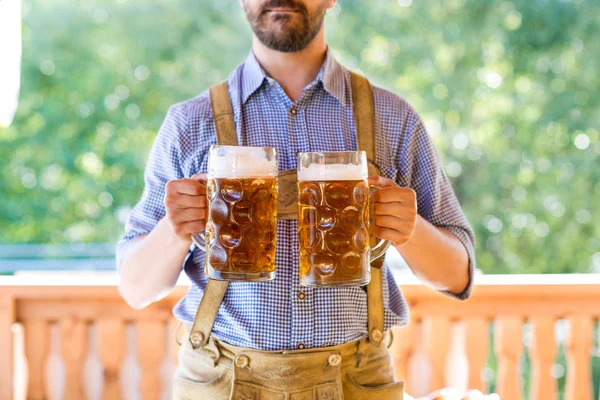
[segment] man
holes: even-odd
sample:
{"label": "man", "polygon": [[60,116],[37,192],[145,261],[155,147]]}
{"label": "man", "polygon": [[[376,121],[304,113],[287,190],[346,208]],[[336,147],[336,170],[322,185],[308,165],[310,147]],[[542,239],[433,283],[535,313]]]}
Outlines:
{"label": "man", "polygon": [[[141,308],[166,296],[173,289],[183,266],[192,283],[188,294],[177,305],[173,312],[186,328],[175,385],[175,398],[282,398],[293,393],[306,397],[360,399],[402,399],[402,385],[394,382],[392,365],[387,349],[390,335],[374,339],[367,327],[367,296],[361,287],[316,289],[299,286],[297,228],[296,221],[278,221],[277,276],[272,282],[230,284],[220,304],[210,336],[198,349],[187,340],[198,306],[208,286],[203,271],[205,252],[191,245],[190,234],[203,231],[207,212],[205,188],[199,181],[206,170],[208,148],[217,141],[209,91],[196,98],[171,107],[153,145],[145,173],[145,189],[126,226],[126,233],[118,247],[121,294],[132,307]],[[350,72],[337,63],[326,45],[323,22],[326,11],[334,6],[336,0],[240,0],[253,32],[252,53],[229,77],[228,84],[238,142],[243,145],[276,147],[281,171],[296,168],[296,152],[357,150],[357,142]],[[434,288],[459,299],[467,299],[472,284],[474,237],[452,190],[421,119],[404,100],[380,88],[373,88],[376,161],[382,175],[370,177],[370,183],[384,188],[374,195],[375,225],[371,231],[375,236],[392,241],[415,274]],[[383,330],[408,323],[408,309],[390,270],[382,266]],[[269,384],[269,379],[278,379],[276,384]]]}

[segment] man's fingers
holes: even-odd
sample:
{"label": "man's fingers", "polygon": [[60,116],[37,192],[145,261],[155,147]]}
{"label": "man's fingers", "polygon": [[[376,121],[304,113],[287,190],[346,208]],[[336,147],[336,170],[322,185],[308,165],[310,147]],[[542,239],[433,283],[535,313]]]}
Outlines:
{"label": "man's fingers", "polygon": [[380,190],[373,194],[372,201],[375,203],[388,203],[399,202],[413,206],[414,205],[416,209],[416,194],[413,189],[408,188],[395,186],[396,187],[387,187]]}
{"label": "man's fingers", "polygon": [[193,175],[189,178],[198,181],[206,182],[207,178],[207,173],[197,173]]}
{"label": "man's fingers", "polygon": [[181,209],[173,212],[170,216],[171,220],[175,223],[180,224],[189,222],[194,221],[205,221],[207,216],[207,208],[188,208],[186,209]]}
{"label": "man's fingers", "polygon": [[175,210],[179,209],[196,208],[207,208],[207,204],[206,195],[199,196],[185,195],[177,193],[173,195],[167,195],[165,202],[165,207]]}
{"label": "man's fingers", "polygon": [[378,203],[374,204],[374,212],[376,216],[389,216],[407,220],[415,219],[417,214],[416,209],[410,204],[394,202],[395,203]]}
{"label": "man's fingers", "polygon": [[380,188],[392,186],[396,186],[396,183],[392,180],[391,179],[380,176],[369,176],[368,181],[369,185],[375,186]]}
{"label": "man's fingers", "polygon": [[413,224],[410,219],[405,219],[400,217],[392,216],[377,216],[374,221],[374,225],[380,227],[384,228],[388,228],[398,230],[412,230]]}
{"label": "man's fingers", "polygon": [[394,202],[396,203],[374,203],[374,211],[375,215],[380,216],[386,216],[384,215],[398,217],[402,214],[406,207],[401,203]]}
{"label": "man's fingers", "polygon": [[174,232],[179,236],[188,236],[194,233],[198,233],[202,232],[205,228],[205,221],[190,221],[182,224],[178,224],[173,227]]}
{"label": "man's fingers", "polygon": [[372,233],[377,237],[381,239],[388,240],[392,241],[395,245],[401,245],[406,243],[412,238],[413,231],[407,232],[402,231],[398,231],[394,229],[380,227],[375,225],[372,229]]}
{"label": "man's fingers", "polygon": [[166,185],[166,193],[172,193],[174,192],[182,194],[193,195],[197,196],[206,194],[206,185],[197,181],[197,180],[190,178],[183,178],[185,179],[175,180],[169,181]]}

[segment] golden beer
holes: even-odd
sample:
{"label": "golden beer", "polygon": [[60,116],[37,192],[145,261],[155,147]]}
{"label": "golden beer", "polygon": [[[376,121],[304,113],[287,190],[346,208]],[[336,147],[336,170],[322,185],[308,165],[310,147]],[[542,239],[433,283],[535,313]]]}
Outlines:
{"label": "golden beer", "polygon": [[206,250],[205,275],[210,278],[219,280],[252,282],[272,280],[275,276],[275,265],[278,198],[278,170],[276,150],[272,147],[224,146],[215,145],[210,147],[208,163],[207,194],[208,210],[205,231],[193,234],[192,239],[197,246]]}
{"label": "golden beer", "polygon": [[369,234],[370,212],[369,208],[370,188],[367,180],[368,170],[365,152],[330,152],[328,153],[300,153],[298,165],[298,220],[298,234],[300,253],[300,281],[302,285],[311,286],[366,285],[370,280],[370,261],[383,255],[389,246],[389,242],[381,241],[372,248]]}
{"label": "golden beer", "polygon": [[305,284],[327,283],[332,285],[341,284],[359,284],[369,280],[369,270],[361,266],[368,265],[369,259],[368,233],[369,217],[368,208],[369,190],[365,180],[354,181],[307,181],[299,182],[300,209],[299,214],[300,276]]}
{"label": "golden beer", "polygon": [[206,226],[207,259],[206,274],[216,279],[231,279],[237,277],[269,277],[275,270],[277,207],[277,180],[273,177],[257,177],[236,179],[218,178],[209,179],[207,183],[207,197],[209,205],[209,213]]}

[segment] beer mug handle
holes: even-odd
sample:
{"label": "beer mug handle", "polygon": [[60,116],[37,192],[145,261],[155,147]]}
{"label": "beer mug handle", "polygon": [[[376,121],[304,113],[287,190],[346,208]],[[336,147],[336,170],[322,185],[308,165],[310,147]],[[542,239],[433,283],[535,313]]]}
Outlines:
{"label": "beer mug handle", "polygon": [[199,247],[200,250],[205,249],[206,245],[206,239],[205,235],[206,231],[203,231],[199,233],[195,233],[191,235],[191,238],[194,244]]}
{"label": "beer mug handle", "polygon": [[[370,262],[384,255],[392,243],[391,241],[387,240],[379,239],[378,243],[371,249],[370,254]],[[375,186],[371,185],[369,188],[370,193],[370,197],[372,197],[374,193],[382,188]]]}
{"label": "beer mug handle", "polygon": [[[204,229],[202,232],[198,233],[194,233],[190,236],[194,244],[200,248],[201,250],[206,248],[206,238],[205,236],[206,232]],[[206,186],[207,184],[207,179],[203,178],[202,178],[196,180]]]}

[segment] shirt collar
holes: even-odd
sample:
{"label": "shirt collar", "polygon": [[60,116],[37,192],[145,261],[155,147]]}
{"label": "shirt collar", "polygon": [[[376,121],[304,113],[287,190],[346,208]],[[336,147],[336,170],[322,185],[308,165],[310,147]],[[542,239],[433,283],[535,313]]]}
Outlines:
{"label": "shirt collar", "polygon": [[[347,104],[347,100],[346,81],[343,67],[337,61],[334,57],[329,47],[326,53],[326,57],[317,77],[311,85],[321,82],[323,83],[323,88],[330,94],[339,100],[343,104]],[[251,95],[259,89],[263,84],[265,80],[270,80],[256,58],[252,50],[244,64],[242,75],[242,100],[244,104]]]}
{"label": "shirt collar", "polygon": [[263,69],[260,65],[253,52],[251,51],[243,66],[242,77],[242,101],[244,104],[252,94],[261,87],[267,76]]}
{"label": "shirt collar", "polygon": [[347,91],[345,75],[345,70],[337,61],[334,57],[331,50],[328,48],[322,71],[323,71],[322,80],[324,89],[330,94],[339,100],[343,105],[347,104]]}

